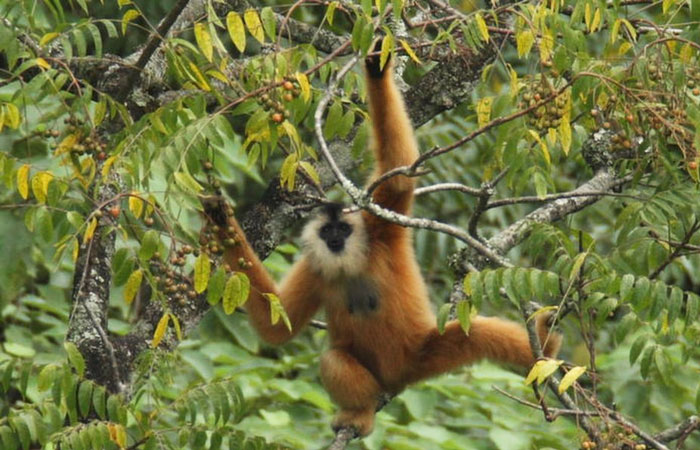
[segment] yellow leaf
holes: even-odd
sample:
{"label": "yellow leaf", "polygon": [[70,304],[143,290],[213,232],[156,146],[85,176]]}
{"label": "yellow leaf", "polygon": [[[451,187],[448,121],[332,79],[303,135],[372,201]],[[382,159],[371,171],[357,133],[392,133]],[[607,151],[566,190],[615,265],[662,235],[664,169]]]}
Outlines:
{"label": "yellow leaf", "polygon": [[39,45],[42,47],[53,40],[57,37],[60,36],[60,33],[54,32],[51,32],[44,34],[39,41]]}
{"label": "yellow leaf", "polygon": [[33,177],[31,181],[32,191],[34,195],[38,202],[43,204],[46,203],[48,194],[48,188],[49,184],[53,178],[53,174],[49,172],[43,171],[38,173]]}
{"label": "yellow leaf", "polygon": [[282,319],[286,326],[289,331],[293,330],[292,329],[291,323],[283,307],[279,298],[275,294],[271,293],[264,293],[263,296],[270,302],[271,322],[273,325],[279,322],[280,318]]}
{"label": "yellow leaf", "polygon": [[233,12],[229,12],[226,18],[227,29],[232,41],[240,53],[244,52],[246,46],[246,42],[245,29],[242,19],[238,13],[231,11]]}
{"label": "yellow leaf", "polygon": [[518,76],[517,72],[513,69],[513,67],[509,65],[508,68],[509,72],[510,86],[510,96],[514,98],[518,95],[520,88],[518,81]]}
{"label": "yellow leaf", "polygon": [[621,24],[621,20],[619,18],[617,19],[616,19],[611,28],[610,35],[610,42],[614,44],[617,39],[619,34],[619,28]]}
{"label": "yellow leaf", "polygon": [[535,381],[539,376],[540,371],[542,367],[545,362],[544,360],[538,360],[533,366],[528,374],[528,375],[525,380],[525,384],[528,385]]}
{"label": "yellow leaf", "polygon": [[568,120],[562,120],[559,129],[559,134],[560,140],[564,154],[568,156],[571,147],[572,139],[572,132],[570,124]]}
{"label": "yellow leaf", "polygon": [[72,254],[72,261],[75,262],[77,261],[79,255],[80,245],[78,239],[73,239],[74,243]]}
{"label": "yellow leaf", "polygon": [[333,25],[334,12],[338,5],[338,1],[333,1],[328,5],[325,17],[329,24],[329,25]]}
{"label": "yellow leaf", "polygon": [[522,58],[527,55],[530,51],[534,42],[534,36],[532,32],[528,29],[516,34],[516,41],[518,57]]}
{"label": "yellow leaf", "polygon": [[485,21],[481,15],[478,11],[475,15],[475,21],[478,29],[480,33],[481,37],[485,42],[489,42],[489,34],[487,26]]}
{"label": "yellow leaf", "polygon": [[44,59],[39,57],[35,59],[36,64],[43,69],[48,69],[51,67],[50,64]]}
{"label": "yellow leaf", "polygon": [[128,205],[129,209],[136,218],[139,218],[143,212],[144,204],[143,200],[139,196],[138,192],[132,191],[129,197],[128,201]]}
{"label": "yellow leaf", "polygon": [[581,366],[578,366],[571,368],[561,380],[558,389],[559,393],[563,393],[582,375],[586,372],[586,368]]}
{"label": "yellow leaf", "polygon": [[59,156],[70,151],[79,140],[80,138],[80,133],[74,133],[65,137],[58,145],[54,153],[54,156]]}
{"label": "yellow leaf", "polygon": [[6,103],[4,106],[6,117],[5,123],[12,128],[17,129],[21,123],[21,118],[19,110],[14,104],[10,103]]}
{"label": "yellow leaf", "polygon": [[202,252],[197,258],[195,262],[194,271],[194,288],[197,293],[201,293],[205,291],[208,285],[210,276],[211,268],[210,260],[206,252]]}
{"label": "yellow leaf", "polygon": [[193,63],[189,61],[189,66],[190,70],[194,73],[198,86],[203,90],[208,92],[211,91],[211,87],[197,66]]}
{"label": "yellow leaf", "polygon": [[311,88],[307,75],[298,71],[295,75],[295,77],[299,83],[301,91],[301,96],[304,101],[307,102],[310,100],[311,94]]}
{"label": "yellow leaf", "polygon": [[543,362],[538,373],[537,379],[538,385],[545,381],[548,377],[554,373],[563,362],[562,360],[547,359],[543,361]]}
{"label": "yellow leaf", "polygon": [[399,42],[405,51],[413,61],[420,65],[422,63],[413,50],[405,40],[399,39]]}
{"label": "yellow leaf", "polygon": [[182,333],[180,324],[179,320],[174,314],[170,313],[170,317],[173,322],[173,323],[178,341],[182,341]]}
{"label": "yellow leaf", "polygon": [[384,67],[394,47],[394,40],[393,35],[387,34],[382,41],[380,56],[380,70]]}
{"label": "yellow leaf", "polygon": [[143,276],[143,272],[140,268],[131,273],[126,283],[124,290],[124,298],[127,305],[128,305],[132,302],[139,290],[142,283]]}
{"label": "yellow leaf", "polygon": [[552,55],[554,44],[554,38],[552,33],[550,29],[546,28],[542,31],[539,44],[540,56],[540,62],[546,62],[550,60]]}
{"label": "yellow leaf", "polygon": [[689,43],[686,43],[681,49],[679,55],[680,61],[685,64],[687,64],[690,62],[693,55],[693,49]]}
{"label": "yellow leaf", "polygon": [[103,177],[107,177],[112,166],[117,159],[117,156],[112,156],[106,159],[104,163],[102,169],[101,173]]}
{"label": "yellow leaf", "polygon": [[257,11],[254,9],[249,9],[244,12],[244,21],[251,35],[262,44],[264,41],[264,30]]}
{"label": "yellow leaf", "polygon": [[16,175],[17,179],[17,188],[20,194],[23,199],[28,199],[29,193],[29,174],[30,166],[27,164],[25,164],[19,168]]}
{"label": "yellow leaf", "polygon": [[541,139],[538,133],[532,130],[528,130],[529,133],[538,144],[539,144],[543,154],[543,156],[548,165],[551,164],[551,159],[546,142]]}
{"label": "yellow leaf", "polygon": [[662,5],[662,10],[663,14],[666,14],[670,8],[674,3],[674,0],[663,0]]}
{"label": "yellow leaf", "polygon": [[626,41],[620,45],[620,46],[618,50],[618,55],[621,56],[628,52],[629,50],[633,48],[633,45],[630,43]]}
{"label": "yellow leaf", "polygon": [[493,99],[492,97],[484,97],[477,102],[476,109],[479,128],[484,127],[490,120],[491,114],[491,110]]}
{"label": "yellow leaf", "polygon": [[601,21],[601,10],[600,8],[596,8],[591,24],[590,30],[591,32],[595,32],[599,28]]}
{"label": "yellow leaf", "polygon": [[591,6],[591,4],[587,2],[585,6],[584,17],[584,19],[587,31],[591,32],[591,27],[590,27],[592,15]]}
{"label": "yellow leaf", "polygon": [[84,233],[83,239],[83,243],[86,243],[91,240],[94,235],[98,222],[96,218],[92,216],[92,218],[88,224]]}
{"label": "yellow leaf", "polygon": [[155,330],[151,345],[152,349],[158,347],[164,336],[168,326],[170,318],[170,313],[165,313],[161,318],[158,323]]}
{"label": "yellow leaf", "polygon": [[126,11],[122,18],[122,34],[125,35],[129,22],[140,16],[140,14],[137,10],[133,9],[129,9],[131,10]]}
{"label": "yellow leaf", "polygon": [[209,62],[212,62],[213,58],[213,48],[211,36],[204,23],[195,23],[194,29],[195,39],[202,53]]}
{"label": "yellow leaf", "polygon": [[132,1],[130,0],[118,0],[118,5],[119,7],[126,6],[132,4]]}
{"label": "yellow leaf", "polygon": [[634,27],[629,21],[629,20],[622,18],[621,20],[627,29],[633,41],[636,41],[637,37],[637,33],[635,28]]}

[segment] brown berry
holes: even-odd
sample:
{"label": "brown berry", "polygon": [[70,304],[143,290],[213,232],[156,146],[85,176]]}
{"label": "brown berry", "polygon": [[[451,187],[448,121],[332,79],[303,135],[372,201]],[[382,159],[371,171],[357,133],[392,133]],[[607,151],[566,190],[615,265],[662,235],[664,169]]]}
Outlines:
{"label": "brown berry", "polygon": [[146,217],[144,220],[144,224],[149,227],[154,225],[154,219],[151,217]]}
{"label": "brown berry", "polygon": [[287,93],[283,95],[283,99],[288,102],[292,101],[294,97],[293,96],[291,93]]}
{"label": "brown berry", "polygon": [[284,120],[284,116],[280,113],[278,112],[271,114],[271,120],[276,123],[280,123]]}
{"label": "brown berry", "polygon": [[698,167],[698,163],[695,161],[690,161],[688,164],[688,168],[692,170],[696,170]]}
{"label": "brown berry", "polygon": [[290,91],[294,89],[294,85],[290,80],[289,82],[288,80],[283,83],[283,87],[285,90]]}
{"label": "brown berry", "polygon": [[115,219],[119,217],[121,210],[119,206],[115,205],[116,206],[112,206],[109,210],[109,214]]}

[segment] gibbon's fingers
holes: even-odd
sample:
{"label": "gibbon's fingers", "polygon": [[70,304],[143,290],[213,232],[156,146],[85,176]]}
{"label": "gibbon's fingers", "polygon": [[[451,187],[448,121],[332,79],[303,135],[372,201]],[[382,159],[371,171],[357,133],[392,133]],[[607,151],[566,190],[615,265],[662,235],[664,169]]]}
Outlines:
{"label": "gibbon's fingers", "polygon": [[[470,364],[483,359],[529,368],[535,361],[531,350],[527,331],[519,324],[498,318],[478,316],[472,319],[468,335],[464,333],[458,321],[450,321],[441,336],[436,329],[431,332],[417,356],[414,366],[409,369],[406,382],[408,384],[452,370],[462,365]],[[556,354],[561,337],[552,333],[547,340],[546,355],[551,356]],[[544,318],[544,326],[538,325],[538,332],[543,343],[547,337],[546,318]]]}
{"label": "gibbon's fingers", "polygon": [[[233,238],[237,241],[236,245],[227,247],[223,259],[232,268],[247,274],[252,287],[249,298],[244,307],[249,315],[249,320],[261,337],[266,341],[272,344],[280,344],[286,342],[297,334],[304,328],[321,305],[321,299],[317,291],[318,286],[317,277],[310,268],[307,258],[303,258],[293,266],[279,289],[249,244],[241,228],[232,215],[228,222],[228,229],[221,231],[223,239]],[[277,295],[291,323],[291,332],[282,321],[272,325],[271,320],[270,301],[264,297],[265,292]]]}
{"label": "gibbon's fingers", "polygon": [[374,418],[379,396],[382,390],[374,376],[351,355],[345,351],[337,348],[326,351],[321,357],[321,378],[325,388],[340,409],[333,421],[332,425],[335,430],[345,427],[353,427],[360,436],[365,436],[371,432],[374,424]]}

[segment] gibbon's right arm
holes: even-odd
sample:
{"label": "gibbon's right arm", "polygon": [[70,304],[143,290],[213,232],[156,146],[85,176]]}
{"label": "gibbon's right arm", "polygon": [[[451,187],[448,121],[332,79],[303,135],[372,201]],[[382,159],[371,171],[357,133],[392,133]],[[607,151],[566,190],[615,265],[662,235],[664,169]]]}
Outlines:
{"label": "gibbon's right arm", "polygon": [[[372,121],[376,167],[372,180],[395,168],[413,164],[419,156],[417,145],[414,137],[413,128],[407,113],[402,96],[394,81],[391,58],[380,70],[380,57],[377,55],[366,58],[366,66],[370,116]],[[385,180],[373,193],[373,201],[386,208],[404,214],[410,213],[415,183],[414,178],[398,175]],[[379,48],[381,44],[376,44],[375,50]]]}
{"label": "gibbon's right arm", "polygon": [[[308,258],[304,257],[295,263],[278,289],[273,280],[249,244],[242,229],[232,214],[228,219],[228,225],[234,229],[237,245],[227,248],[222,259],[234,270],[241,271],[247,275],[251,284],[250,296],[243,308],[248,312],[250,321],[260,336],[267,342],[273,344],[280,344],[289,340],[297,334],[306,326],[320,306],[321,300],[317,292],[318,282],[317,277],[309,265]],[[281,319],[276,325],[271,324],[270,302],[262,295],[266,293],[273,293],[278,296],[285,311],[289,318],[292,328],[291,333]]]}

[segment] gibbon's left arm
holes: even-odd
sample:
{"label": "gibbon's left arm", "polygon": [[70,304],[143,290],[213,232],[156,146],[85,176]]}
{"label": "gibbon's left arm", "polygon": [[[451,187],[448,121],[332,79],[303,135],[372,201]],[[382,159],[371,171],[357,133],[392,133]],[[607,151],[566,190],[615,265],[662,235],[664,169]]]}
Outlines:
{"label": "gibbon's left arm", "polygon": [[[249,320],[261,337],[268,343],[279,344],[286,342],[300,332],[308,323],[321,305],[321,299],[318,289],[317,275],[311,270],[308,258],[304,257],[295,263],[278,288],[248,242],[242,229],[232,214],[226,218],[227,226],[220,226],[220,240],[223,241],[228,238],[233,238],[237,241],[236,245],[227,247],[222,258],[233,270],[245,273],[250,280],[251,288],[249,298],[244,306],[249,315]],[[263,296],[267,293],[272,293],[278,296],[292,326],[291,332],[281,320],[273,325],[271,321],[270,302]]]}

